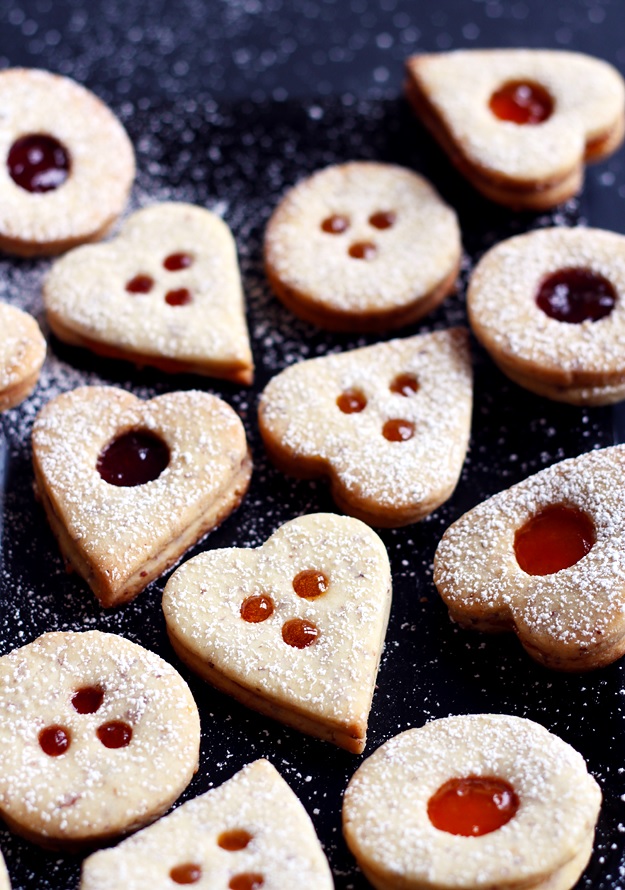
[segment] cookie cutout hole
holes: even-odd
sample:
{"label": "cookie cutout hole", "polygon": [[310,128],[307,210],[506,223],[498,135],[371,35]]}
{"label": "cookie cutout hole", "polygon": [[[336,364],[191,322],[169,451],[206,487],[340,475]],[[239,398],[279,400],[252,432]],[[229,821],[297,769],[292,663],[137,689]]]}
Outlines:
{"label": "cookie cutout hole", "polygon": [[415,431],[415,426],[412,422],[401,419],[390,419],[384,423],[382,431],[384,438],[393,442],[403,442],[413,438]]}
{"label": "cookie cutout hole", "polygon": [[193,255],[183,252],[168,255],[163,262],[163,267],[169,271],[180,271],[189,268],[193,263]]}
{"label": "cookie cutout hole", "polygon": [[561,322],[576,324],[589,320],[593,322],[605,317],[611,313],[616,303],[617,295],[612,283],[603,276],[588,269],[580,268],[564,268],[550,275],[541,283],[536,298],[536,303],[541,310],[551,318]]}
{"label": "cookie cutout hole", "polygon": [[187,305],[192,302],[192,296],[190,291],[185,288],[180,288],[182,289],[173,290],[166,293],[165,298],[166,303],[171,306],[182,306]]}
{"label": "cookie cutout hole", "polygon": [[439,830],[456,835],[476,837],[496,831],[512,819],[518,810],[519,800],[512,786],[504,780],[494,777],[469,776],[464,778],[454,778],[443,784],[429,799],[427,807],[428,816],[433,826]]}
{"label": "cookie cutout hole", "polygon": [[45,754],[51,757],[57,757],[65,753],[69,749],[71,741],[70,731],[60,725],[52,725],[41,730],[39,734],[38,739],[41,748]]}
{"label": "cookie cutout hole", "polygon": [[520,568],[529,575],[550,575],[576,564],[580,560],[590,551],[596,540],[596,536],[594,524],[589,516],[577,508],[561,504],[554,504],[546,507],[531,518],[515,532],[514,549],[517,562]]}
{"label": "cookie cutout hole", "polygon": [[240,873],[240,874],[233,876],[228,884],[229,890],[259,890],[264,884],[264,877],[257,873]]}
{"label": "cookie cutout hole", "polygon": [[135,294],[145,294],[150,292],[154,285],[153,279],[147,275],[139,274],[127,282],[125,288],[127,292]]}
{"label": "cookie cutout hole", "polygon": [[493,93],[489,102],[489,106],[492,112],[498,119],[520,125],[535,125],[546,121],[553,113],[554,101],[546,89],[538,84],[525,81],[513,81],[505,84]]}
{"label": "cookie cutout hole", "polygon": [[236,852],[245,849],[253,839],[252,835],[244,829],[232,829],[222,833],[218,838],[217,842],[219,847],[230,852]]}
{"label": "cookie cutout hole", "polygon": [[285,622],[282,629],[282,636],[283,640],[286,644],[295,648],[302,649],[306,648],[316,642],[319,636],[319,632],[316,626],[307,620],[296,618]]}
{"label": "cookie cutout hole", "polygon": [[135,430],[123,434],[115,439],[103,449],[98,458],[96,467],[103,480],[112,485],[124,487],[132,487],[145,484],[158,478],[168,465],[170,460],[169,446],[160,438],[147,430]]}
{"label": "cookie cutout hole", "polygon": [[374,259],[377,253],[377,249],[376,245],[370,242],[357,242],[348,247],[348,253],[350,257],[357,259],[370,261]]}
{"label": "cookie cutout hole", "polygon": [[200,866],[194,863],[184,863],[171,869],[169,874],[170,878],[175,884],[186,885],[197,883],[202,877],[202,870]]}
{"label": "cookie cutout hole", "polygon": [[98,727],[96,734],[101,743],[108,749],[116,749],[126,747],[131,743],[133,733],[132,728],[129,724],[122,721],[110,721]]}
{"label": "cookie cutout hole", "polygon": [[358,413],[364,410],[367,404],[367,400],[364,394],[359,390],[347,390],[340,394],[336,401],[337,405],[342,412],[346,414]]}
{"label": "cookie cutout hole", "polygon": [[349,228],[350,222],[346,216],[335,214],[323,220],[321,224],[321,229],[325,232],[331,234],[340,234],[344,232]]}
{"label": "cookie cutout hole", "polygon": [[369,216],[369,224],[375,228],[382,230],[390,228],[396,223],[396,213],[392,211],[379,211]]}
{"label": "cookie cutout hole", "polygon": [[328,590],[329,582],[327,578],[323,573],[313,569],[302,571],[296,575],[292,582],[295,593],[301,598],[310,599],[317,598],[322,595]]}
{"label": "cookie cutout hole", "polygon": [[77,712],[81,714],[92,714],[98,711],[102,704],[104,696],[104,692],[100,687],[94,686],[80,688],[74,693],[71,699],[72,705]]}
{"label": "cookie cutout hole", "polygon": [[390,386],[390,392],[401,395],[405,397],[409,397],[416,393],[420,388],[418,380],[415,375],[407,374],[400,374],[392,382]]}
{"label": "cookie cutout hole", "polygon": [[12,180],[21,188],[32,193],[43,193],[57,189],[66,181],[70,172],[70,159],[68,151],[59,141],[46,134],[31,134],[16,140],[10,148],[7,159],[7,167]]}
{"label": "cookie cutout hole", "polygon": [[268,619],[274,613],[274,604],[272,598],[265,594],[249,596],[241,605],[240,614],[244,621],[251,623],[259,623]]}

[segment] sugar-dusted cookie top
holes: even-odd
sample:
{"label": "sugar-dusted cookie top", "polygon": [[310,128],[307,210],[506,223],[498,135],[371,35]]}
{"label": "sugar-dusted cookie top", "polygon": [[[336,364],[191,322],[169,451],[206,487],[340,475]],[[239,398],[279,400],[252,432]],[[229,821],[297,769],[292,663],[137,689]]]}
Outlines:
{"label": "sugar-dusted cookie top", "polygon": [[184,804],[173,813],[114,848],[93,854],[84,862],[80,890],[143,890],[147,885],[154,890],[169,890],[181,884],[194,884],[214,890],[257,890],[282,890],[289,887],[308,887],[317,890],[332,890],[334,885],[329,868],[310,819],[300,802],[272,765],[267,760],[259,760],[247,766],[222,785]]}
{"label": "sugar-dusted cookie top", "polygon": [[265,241],[265,259],[268,278],[278,297],[295,313],[319,326],[335,330],[372,331],[406,325],[434,309],[454,287],[461,255],[460,233],[455,213],[424,178],[407,169],[385,163],[359,161],[329,167],[302,181],[286,194],[269,221]]}
{"label": "sugar-dusted cookie top", "polygon": [[625,446],[620,445],[592,452],[556,464],[499,493],[470,510],[448,528],[438,546],[434,563],[434,581],[454,620],[466,627],[489,631],[514,630],[530,655],[548,667],[564,670],[586,670],[606,665],[625,654],[625,515],[623,485],[625,469]]}
{"label": "sugar-dusted cookie top", "polygon": [[170,664],[142,647],[116,635],[92,631],[83,633],[65,632],[48,633],[0,658],[0,814],[11,828],[36,843],[55,848],[72,848],[105,841],[145,825],[167,810],[188,784],[198,764],[200,729],[197,707],[186,684]]}
{"label": "sugar-dusted cookie top", "polygon": [[56,397],[44,407],[35,420],[32,439],[35,476],[38,493],[64,556],[87,581],[104,606],[116,605],[134,597],[237,506],[250,484],[251,466],[244,429],[238,416],[225,402],[208,393],[196,391],[166,393],[146,402],[116,387],[82,387]]}
{"label": "sugar-dusted cookie top", "polygon": [[590,857],[601,798],[599,786],[588,773],[582,756],[558,737],[532,721],[508,715],[484,714],[444,718],[402,733],[384,744],[362,764],[350,781],[344,797],[343,822],[345,838],[367,878],[379,890],[473,890],[486,887],[508,890],[524,887],[565,890],[574,886]]}
{"label": "sugar-dusted cookie top", "polygon": [[385,547],[379,537],[359,520],[329,514],[310,514],[285,523],[259,549],[226,549],[205,552],[183,564],[170,578],[162,599],[169,637],[179,656],[204,678],[249,706],[305,732],[324,738],[358,754],[364,749],[368,719],[389,612],[391,596],[391,575]]}
{"label": "sugar-dusted cookie top", "polygon": [[0,301],[0,412],[18,404],[28,396],[36,384],[46,353],[46,342],[34,318],[23,311]]}
{"label": "sugar-dusted cookie top", "polygon": [[44,302],[51,327],[61,339],[110,356],[156,366],[166,371],[184,371],[220,377],[248,384],[252,381],[253,365],[245,319],[245,311],[235,244],[227,225],[214,213],[192,205],[172,202],[150,206],[130,216],[118,237],[105,244],[79,247],[55,263],[44,284]]}
{"label": "sugar-dusted cookie top", "polygon": [[434,510],[451,495],[459,476],[469,440],[472,397],[472,374],[466,330],[458,328],[388,342],[297,363],[274,377],[263,391],[259,406],[259,428],[270,456],[283,471],[302,477],[329,475],[335,500],[344,511],[376,526],[397,526],[415,522]]}
{"label": "sugar-dusted cookie top", "polygon": [[132,146],[121,124],[109,109],[93,94],[70,79],[41,70],[27,69],[6,69],[0,73],[0,156],[6,160],[0,166],[0,249],[25,256],[59,253],[79,243],[100,238],[123,210],[134,177],[135,165]]}

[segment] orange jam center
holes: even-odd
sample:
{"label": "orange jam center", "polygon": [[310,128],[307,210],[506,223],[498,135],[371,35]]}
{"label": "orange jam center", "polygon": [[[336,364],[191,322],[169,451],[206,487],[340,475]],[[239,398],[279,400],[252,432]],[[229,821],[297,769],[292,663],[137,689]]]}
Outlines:
{"label": "orange jam center", "polygon": [[272,599],[268,596],[264,594],[259,594],[248,597],[242,604],[240,612],[242,619],[250,623],[258,623],[266,620],[273,614],[274,606]]}
{"label": "orange jam center", "polygon": [[455,835],[470,836],[480,836],[497,830],[513,818],[519,806],[519,800],[511,785],[497,777],[485,777],[469,776],[465,778],[454,778],[443,784],[432,796],[428,802],[427,810],[430,821],[435,828]]}
{"label": "orange jam center", "polygon": [[173,882],[179,884],[192,884],[198,882],[202,876],[202,871],[201,867],[193,863],[187,863],[171,868],[170,877]]}
{"label": "orange jam center", "polygon": [[232,877],[228,886],[230,890],[257,890],[263,886],[264,882],[263,876],[257,873],[241,873]]}
{"label": "orange jam center", "polygon": [[303,598],[310,599],[318,597],[327,591],[329,584],[327,577],[322,573],[313,569],[301,571],[293,580],[293,587],[297,595]]}
{"label": "orange jam center", "polygon": [[396,214],[392,211],[379,211],[369,216],[369,224],[374,227],[381,230],[389,228],[393,226],[396,220]]}
{"label": "orange jam center", "polygon": [[400,419],[390,419],[384,424],[382,432],[384,437],[389,441],[398,442],[406,441],[412,438],[414,435],[415,428],[413,423]]}
{"label": "orange jam center", "polygon": [[252,840],[252,835],[244,829],[234,829],[223,832],[219,837],[217,843],[223,849],[232,852],[238,851],[246,848]]}
{"label": "orange jam center", "polygon": [[314,644],[319,636],[319,632],[316,626],[307,620],[296,618],[285,622],[282,629],[282,636],[285,643],[295,648],[302,649]]}
{"label": "orange jam center", "polygon": [[533,125],[538,124],[548,119],[552,115],[554,104],[552,99],[547,91],[539,85],[521,81],[516,81],[505,84],[491,96],[489,106],[494,115],[501,120],[507,121],[522,125],[528,124]]}
{"label": "orange jam center", "polygon": [[121,721],[112,721],[99,726],[96,732],[98,738],[105,747],[111,749],[115,749],[125,747],[129,745],[133,734],[131,726]]}
{"label": "orange jam center", "polygon": [[366,407],[367,401],[363,393],[357,390],[347,390],[339,395],[336,401],[337,405],[342,412],[348,414],[361,412]]}
{"label": "orange jam center", "polygon": [[96,712],[102,704],[104,696],[103,690],[99,687],[83,687],[74,693],[71,700],[73,706],[76,711],[81,714],[91,714]]}
{"label": "orange jam center", "polygon": [[417,379],[414,375],[408,374],[401,374],[394,379],[390,386],[390,391],[397,394],[407,397],[411,396],[419,390],[419,384]]}
{"label": "orange jam center", "polygon": [[332,234],[340,234],[347,230],[349,226],[349,221],[347,217],[336,214],[338,215],[333,215],[325,219],[321,224],[321,228],[324,232]]}
{"label": "orange jam center", "polygon": [[589,516],[579,509],[561,504],[554,504],[546,507],[528,521],[516,531],[514,545],[515,555],[520,568],[529,575],[548,575],[569,567],[575,564],[589,552],[596,540],[594,525]]}
{"label": "orange jam center", "polygon": [[55,757],[62,755],[67,751],[70,745],[70,736],[68,730],[60,726],[54,725],[45,728],[40,732],[38,737],[39,743],[42,749],[48,756]]}

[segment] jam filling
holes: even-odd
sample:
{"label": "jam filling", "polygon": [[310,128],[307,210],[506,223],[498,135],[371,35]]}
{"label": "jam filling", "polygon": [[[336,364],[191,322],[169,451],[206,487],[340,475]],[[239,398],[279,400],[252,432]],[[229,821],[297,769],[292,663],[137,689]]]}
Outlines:
{"label": "jam filling", "polygon": [[44,134],[32,134],[16,140],[11,147],[7,159],[7,165],[10,176],[19,187],[31,193],[44,193],[59,188],[66,180],[70,171],[70,160],[68,152],[62,144],[52,137]]}
{"label": "jam filling", "polygon": [[172,868],[169,875],[173,882],[181,885],[188,884],[192,884],[198,882],[202,876],[202,871],[201,867],[193,863],[185,863]]}
{"label": "jam filling", "polygon": [[493,832],[500,828],[513,818],[519,806],[519,800],[514,790],[510,784],[496,777],[469,776],[464,778],[454,778],[443,784],[428,801],[427,812],[433,827],[451,834],[465,836],[479,836]]}
{"label": "jam filling", "polygon": [[554,504],[543,509],[515,532],[514,549],[519,567],[529,575],[549,575],[574,565],[590,551],[596,540],[594,524],[588,515],[579,509],[561,504]]}
{"label": "jam filling", "polygon": [[39,734],[38,739],[41,747],[45,754],[52,757],[56,757],[62,755],[69,749],[70,743],[70,735],[68,730],[61,726],[54,725],[44,728]]}
{"label": "jam filling", "polygon": [[154,285],[153,279],[147,275],[139,274],[127,282],[125,288],[128,293],[142,294],[149,293]]}
{"label": "jam filling", "polygon": [[183,306],[192,302],[192,296],[190,291],[186,288],[182,288],[167,292],[165,296],[165,300],[168,305],[175,306]]}
{"label": "jam filling", "polygon": [[104,696],[103,690],[99,687],[85,687],[76,691],[72,697],[71,702],[75,710],[81,714],[91,714],[96,712],[102,704]]}
{"label": "jam filling", "polygon": [[412,422],[400,419],[390,419],[383,425],[383,435],[388,441],[399,442],[406,441],[414,437],[415,427]]}
{"label": "jam filling", "polygon": [[554,104],[553,99],[545,89],[539,85],[523,81],[514,81],[504,85],[491,95],[489,106],[494,115],[501,120],[521,125],[535,125],[541,123],[549,118],[553,112]]}
{"label": "jam filling", "polygon": [[367,406],[367,400],[363,393],[358,390],[347,390],[339,395],[336,401],[337,405],[342,412],[348,414],[361,412]]}
{"label": "jam filling", "polygon": [[294,648],[303,649],[315,643],[319,635],[319,632],[316,626],[307,620],[296,618],[288,621],[283,625],[282,632],[283,641]]}
{"label": "jam filling", "polygon": [[584,268],[566,268],[553,273],[542,282],[536,297],[537,306],[550,317],[558,321],[574,324],[578,324],[587,320],[596,321],[610,314],[615,305],[617,296],[613,285],[604,276]]}
{"label": "jam filling", "polygon": [[219,847],[230,852],[235,852],[246,848],[253,839],[251,834],[243,829],[233,829],[224,832],[220,835],[217,842]]}
{"label": "jam filling", "polygon": [[250,623],[259,623],[264,621],[270,617],[274,611],[274,605],[272,600],[268,595],[261,594],[248,597],[242,604],[240,612],[242,619]]}
{"label": "jam filling", "polygon": [[233,876],[228,884],[229,890],[258,890],[263,886],[264,882],[263,876],[257,873],[240,873],[240,874]]}
{"label": "jam filling", "polygon": [[98,727],[96,734],[101,743],[107,748],[112,749],[116,749],[128,746],[132,739],[133,731],[130,725],[121,721],[111,721]]}
{"label": "jam filling", "polygon": [[368,242],[356,242],[349,247],[348,251],[349,255],[353,258],[367,260],[371,260],[377,255],[377,249],[374,243]]}
{"label": "jam filling", "polygon": [[311,599],[319,597],[327,591],[329,584],[327,577],[322,573],[313,569],[301,571],[293,580],[293,586],[294,590],[298,596],[307,599]]}
{"label": "jam filling", "polygon": [[325,232],[331,234],[339,234],[345,232],[349,226],[349,219],[342,215],[332,215],[321,222],[321,229]]}
{"label": "jam filling", "polygon": [[169,271],[179,271],[188,268],[192,265],[193,258],[190,254],[181,252],[168,255],[163,262],[164,268]]}
{"label": "jam filling", "polygon": [[168,446],[159,437],[145,430],[127,432],[114,440],[100,453],[96,466],[100,475],[107,483],[118,486],[131,487],[142,485],[158,478],[168,465],[170,460],[170,452]]}
{"label": "jam filling", "polygon": [[369,224],[378,229],[383,230],[392,227],[396,221],[396,214],[392,211],[380,211],[373,214],[369,217]]}
{"label": "jam filling", "polygon": [[416,377],[410,374],[400,374],[392,382],[390,386],[390,391],[394,393],[407,397],[411,396],[419,390],[419,383]]}

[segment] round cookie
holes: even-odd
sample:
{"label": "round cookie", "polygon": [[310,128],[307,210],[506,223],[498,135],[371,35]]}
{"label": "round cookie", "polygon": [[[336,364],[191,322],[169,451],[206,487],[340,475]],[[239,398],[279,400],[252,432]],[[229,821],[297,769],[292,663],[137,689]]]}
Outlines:
{"label": "round cookie", "polygon": [[200,730],[198,710],[187,686],[174,668],[155,654],[119,636],[91,631],[49,633],[0,658],[0,749],[3,753],[0,774],[0,814],[11,828],[32,841],[51,848],[72,849],[103,842],[143,826],[164,813],[184,790],[198,767]]}
{"label": "round cookie", "polygon": [[33,391],[46,355],[46,342],[34,318],[23,311],[0,301],[0,412],[8,409],[22,402]]}
{"label": "round cookie", "polygon": [[271,286],[281,301],[299,317],[332,331],[376,331],[400,327],[412,323],[434,309],[454,288],[461,257],[460,234],[456,215],[422,176],[398,166],[373,162],[352,162],[325,168],[293,187],[278,205],[267,226],[265,241],[265,267]]}
{"label": "round cookie", "polygon": [[[572,747],[531,720],[505,715],[468,715],[435,720],[421,728],[408,730],[388,741],[363,763],[349,782],[343,804],[343,827],[346,841],[368,880],[378,890],[476,890],[480,888],[548,890],[567,890],[574,886],[590,857],[601,798],[599,786],[588,773],[583,758]],[[477,804],[478,810],[467,814],[462,803]]]}
{"label": "round cookie", "polygon": [[0,238],[0,249],[21,256],[50,255],[60,253],[77,244],[101,238],[124,209],[135,172],[134,152],[125,130],[110,110],[93,94],[70,79],[37,69],[8,69],[0,72]]}

